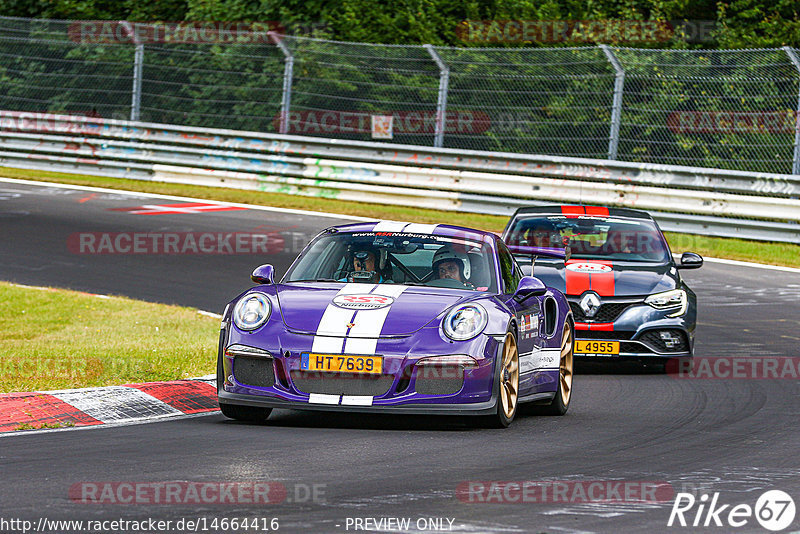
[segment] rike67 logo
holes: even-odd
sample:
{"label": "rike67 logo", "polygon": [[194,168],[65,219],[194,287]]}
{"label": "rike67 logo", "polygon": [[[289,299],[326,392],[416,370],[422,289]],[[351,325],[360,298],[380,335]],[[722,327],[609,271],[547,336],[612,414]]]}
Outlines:
{"label": "rike67 logo", "polygon": [[794,500],[785,492],[778,490],[771,490],[762,494],[756,501],[754,506],[744,503],[735,505],[727,504],[719,504],[720,492],[715,492],[712,497],[705,493],[698,499],[691,493],[678,493],[673,504],[667,526],[698,527],[727,527],[738,528],[748,525],[754,519],[765,529],[775,532],[783,530],[789,527],[795,519],[796,510]]}

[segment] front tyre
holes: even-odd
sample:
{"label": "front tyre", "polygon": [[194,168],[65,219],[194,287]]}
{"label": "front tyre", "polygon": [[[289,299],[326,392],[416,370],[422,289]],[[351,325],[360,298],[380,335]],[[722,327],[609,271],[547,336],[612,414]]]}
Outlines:
{"label": "front tyre", "polygon": [[231,419],[250,422],[265,422],[272,412],[272,408],[263,408],[248,406],[226,404],[224,403],[219,403],[220,409],[223,415]]}
{"label": "front tyre", "polygon": [[502,360],[497,375],[498,395],[496,403],[496,413],[486,418],[485,422],[486,426],[494,428],[504,428],[508,427],[516,415],[518,404],[519,378],[519,356],[516,340],[512,332],[507,332],[504,342],[502,354]]}
{"label": "front tyre", "polygon": [[[219,402],[220,411],[228,418],[241,421],[256,422],[264,422],[270,415],[273,409],[227,404]],[[218,395],[223,386],[225,378],[224,374],[222,358],[223,358],[221,348],[217,364],[217,391]]]}
{"label": "front tyre", "polygon": [[542,407],[541,413],[545,415],[555,415],[560,416],[566,414],[568,410],[571,398],[573,379],[574,332],[571,325],[568,321],[564,326],[561,344],[559,372],[558,387],[556,395],[550,405]]}

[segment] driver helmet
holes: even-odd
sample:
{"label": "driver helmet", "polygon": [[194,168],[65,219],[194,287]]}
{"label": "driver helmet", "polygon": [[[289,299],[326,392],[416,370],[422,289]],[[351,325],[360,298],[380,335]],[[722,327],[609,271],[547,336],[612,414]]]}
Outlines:
{"label": "driver helmet", "polygon": [[432,268],[435,276],[437,274],[439,263],[446,261],[455,261],[456,264],[460,265],[462,278],[465,281],[469,280],[471,272],[470,262],[466,254],[464,253],[454,251],[450,246],[446,245],[436,251],[433,257],[432,264]]}
{"label": "driver helmet", "polygon": [[372,254],[375,259],[375,270],[381,273],[385,270],[388,262],[388,254],[385,248],[377,249],[374,246],[366,244],[361,245],[356,244],[351,246],[351,250],[349,254],[348,266],[351,268],[355,268],[355,262],[359,253],[366,252]]}
{"label": "driver helmet", "polygon": [[526,229],[525,234],[526,244],[531,245],[533,241],[535,233],[542,233],[546,234],[546,241],[550,246],[557,247],[563,244],[562,242],[560,234],[554,223],[547,219],[537,219],[534,225]]}

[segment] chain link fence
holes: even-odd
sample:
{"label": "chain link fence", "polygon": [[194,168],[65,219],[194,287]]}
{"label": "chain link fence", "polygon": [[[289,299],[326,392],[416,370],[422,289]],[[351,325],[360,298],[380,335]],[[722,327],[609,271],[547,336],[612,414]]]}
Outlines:
{"label": "chain link fence", "polygon": [[800,94],[800,51],[788,48],[752,50],[662,50],[615,47],[493,48],[373,45],[284,36],[265,30],[205,31],[190,23],[168,27],[109,21],[57,21],[0,17],[0,110],[72,114],[163,123],[454,148],[540,154],[800,174],[800,157],[797,113]]}

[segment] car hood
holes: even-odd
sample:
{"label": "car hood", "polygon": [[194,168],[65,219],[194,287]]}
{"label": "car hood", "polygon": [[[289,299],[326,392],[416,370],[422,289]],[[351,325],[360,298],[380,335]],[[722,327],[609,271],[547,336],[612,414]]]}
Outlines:
{"label": "car hood", "polygon": [[[413,287],[390,284],[383,285],[328,283],[292,283],[277,285],[277,294],[284,323],[290,330],[308,334],[359,337],[399,336],[410,334],[418,330],[458,303],[476,298],[476,292],[449,289]],[[381,299],[368,298],[360,299],[360,295],[381,296],[389,297],[380,302],[374,302]],[[369,309],[370,306],[383,306],[376,309]],[[356,325],[348,329],[348,324]],[[372,302],[358,302],[363,300]]]}
{"label": "car hood", "polygon": [[537,260],[533,274],[548,286],[559,290],[569,296],[580,295],[587,291],[595,291],[599,296],[610,297],[642,296],[678,288],[680,281],[677,272],[671,264],[660,264],[571,259],[566,263],[559,261]]}

